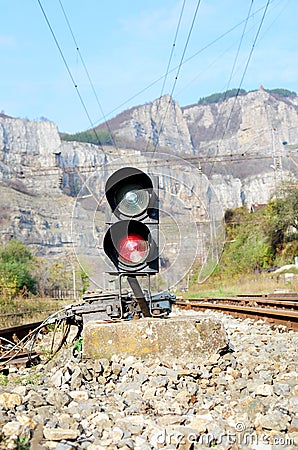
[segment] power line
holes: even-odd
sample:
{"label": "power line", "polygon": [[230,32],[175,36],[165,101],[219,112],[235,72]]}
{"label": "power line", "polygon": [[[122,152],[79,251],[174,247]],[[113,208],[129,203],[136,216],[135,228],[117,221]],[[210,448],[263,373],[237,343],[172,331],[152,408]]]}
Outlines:
{"label": "power line", "polygon": [[179,19],[176,30],[174,40],[171,51],[167,67],[166,72],[164,76],[164,79],[161,91],[160,98],[163,94],[165,85],[169,71],[172,59],[176,45],[176,41],[178,36],[179,29],[180,27],[185,5],[186,0],[183,0],[183,3],[180,14]]}
{"label": "power line", "polygon": [[[264,21],[265,17],[270,1],[271,0],[267,0],[267,3],[262,17],[256,34],[253,44],[250,51],[249,56],[246,63],[237,92],[232,109],[231,110],[227,123],[226,128],[227,129],[235,104],[245,76],[252,56],[252,54],[255,48],[256,42],[258,38],[260,31]],[[223,140],[224,136],[224,134],[222,138]]]}
{"label": "power line", "polygon": [[[201,0],[198,0],[198,2],[195,10],[190,28],[188,34],[184,47],[180,61],[179,66],[178,64],[177,70],[169,100],[164,116],[160,124],[159,130],[158,133],[158,138],[160,134],[167,114],[168,110],[176,85],[180,72],[183,62],[190,38],[194,25],[197,15]],[[155,152],[158,145],[159,139],[157,139],[153,152],[153,156]]]}
{"label": "power line", "polygon": [[[223,102],[224,103],[227,97],[227,93],[229,88],[237,61],[239,56],[240,50],[243,40],[246,30],[248,22],[250,16],[253,3],[253,0],[251,0],[251,2],[248,13],[246,19],[244,23],[244,26],[240,40],[235,57],[231,71],[227,85],[224,95]],[[215,128],[213,132],[212,141],[215,136],[219,122],[220,115],[219,113],[217,120]]]}
{"label": "power line", "polygon": [[[269,5],[271,0],[267,0],[267,1],[261,20],[255,37],[248,57],[246,63],[240,82],[230,113],[222,136],[219,143],[223,140],[227,130],[235,105],[239,95],[240,90],[250,62],[258,37],[264,21],[267,11]],[[211,167],[211,169],[209,173],[209,177],[211,175],[213,167]]]}
{"label": "power line", "polygon": [[50,23],[46,13],[42,5],[40,0],[37,0],[46,22],[49,28],[51,33],[59,52],[62,59],[69,75],[81,103],[93,130],[99,145],[102,149],[103,150],[101,142],[97,133],[95,129],[87,108],[87,107],[81,95],[77,84],[73,76],[69,66],[64,55],[60,45],[57,39],[53,29]]}
{"label": "power line", "polygon": [[[163,78],[163,82],[159,99],[157,107],[157,114],[158,114],[160,106],[161,99],[163,95],[164,89],[169,71],[172,59],[176,45],[176,41],[177,39],[180,26],[184,10],[186,0],[183,0],[183,2],[178,22],[176,29],[175,35],[170,54],[167,66],[166,72]],[[148,150],[149,144],[150,142],[148,137],[147,147],[146,145],[146,151]]]}
{"label": "power line", "polygon": [[[101,104],[98,97],[97,93],[86,65],[82,55],[80,51],[79,47],[69,20],[61,0],[59,0],[59,3],[61,7],[64,17],[73,40],[81,62],[85,71],[87,77],[90,85],[98,106],[101,113],[104,118],[105,122],[106,125],[112,140],[113,145],[119,152],[119,150],[115,142],[115,140],[113,134],[107,121]],[[96,134],[96,131],[93,125],[93,131],[94,129]]]}
{"label": "power line", "polygon": [[[212,41],[203,47],[192,55],[185,59],[182,64],[183,65],[189,62],[194,58],[209,48],[223,38],[232,32],[244,23],[246,19],[244,19],[225,32],[220,35]],[[107,115],[109,116],[113,114],[127,104],[152,87],[158,83],[163,80],[166,74],[164,74],[158,78],[132,96],[130,97],[108,113]],[[257,10],[251,14],[250,18],[252,18],[258,14],[258,13],[264,9],[264,5]],[[176,71],[179,66],[174,66],[167,74],[168,75]],[[103,117],[99,119],[96,121],[99,122],[103,119]]]}
{"label": "power line", "polygon": [[[173,167],[177,164],[181,164],[181,161],[190,163],[191,164],[198,162],[207,164],[214,163],[222,163],[243,162],[251,160],[265,160],[272,159],[273,155],[254,153],[250,153],[245,152],[243,153],[232,153],[224,155],[210,155],[200,156],[196,155],[181,157],[174,157],[170,154],[162,154],[163,158],[156,158],[148,160],[142,160],[137,164],[146,167],[150,164],[153,164],[160,167]],[[76,165],[62,167],[52,166],[48,166],[41,168],[36,168],[27,170],[28,166],[21,173],[17,170],[13,168],[16,166],[7,164],[5,165],[13,167],[12,171],[18,176],[19,174],[23,179],[27,176],[51,176],[62,172],[65,174],[88,173],[94,172],[98,169],[104,167],[106,163],[98,163],[94,164]],[[122,166],[123,162],[116,160],[111,162],[107,165],[118,166]],[[282,156],[284,158],[288,158],[294,161],[291,155],[291,151],[287,154]],[[127,155],[127,154],[122,157],[125,158],[129,158],[129,156],[133,156],[133,154]],[[137,155],[141,158],[147,155]],[[54,172],[52,173],[44,173],[46,172]]]}

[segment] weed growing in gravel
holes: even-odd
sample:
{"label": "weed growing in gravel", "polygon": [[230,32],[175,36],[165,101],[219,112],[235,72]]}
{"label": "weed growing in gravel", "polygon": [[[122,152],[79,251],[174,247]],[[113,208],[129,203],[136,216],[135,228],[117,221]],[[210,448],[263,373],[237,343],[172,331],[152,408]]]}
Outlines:
{"label": "weed growing in gravel", "polygon": [[0,374],[0,386],[6,386],[8,382],[8,378],[7,375],[5,375],[1,373]]}
{"label": "weed growing in gravel", "polygon": [[42,378],[42,374],[38,373],[30,373],[30,375],[23,376],[19,376],[13,379],[12,382],[17,385],[25,385],[23,386],[30,385],[36,385],[40,384],[41,378]]}
{"label": "weed growing in gravel", "polygon": [[17,450],[29,450],[30,448],[29,438],[27,437],[28,438],[19,437],[17,443],[16,442],[17,447]]}

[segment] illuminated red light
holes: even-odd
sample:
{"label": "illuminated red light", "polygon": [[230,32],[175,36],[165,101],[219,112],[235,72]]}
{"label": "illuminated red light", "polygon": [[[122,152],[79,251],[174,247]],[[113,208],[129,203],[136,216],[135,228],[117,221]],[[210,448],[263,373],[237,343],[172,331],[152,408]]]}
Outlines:
{"label": "illuminated red light", "polygon": [[121,239],[119,243],[118,248],[119,257],[124,261],[128,263],[133,264],[141,262],[146,258],[148,250],[148,245],[146,240],[141,236],[137,234],[131,234]]}

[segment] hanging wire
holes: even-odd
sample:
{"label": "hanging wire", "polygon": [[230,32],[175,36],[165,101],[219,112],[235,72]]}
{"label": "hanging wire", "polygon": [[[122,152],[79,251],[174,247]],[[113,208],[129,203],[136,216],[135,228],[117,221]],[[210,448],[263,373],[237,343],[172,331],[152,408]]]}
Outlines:
{"label": "hanging wire", "polygon": [[[226,134],[230,120],[238,98],[242,84],[248,68],[256,43],[258,38],[270,3],[270,0],[267,0],[267,1],[261,20],[255,37],[248,57],[246,63],[240,82],[231,110],[225,126],[223,134],[218,144],[216,154],[218,154],[219,150],[219,146],[222,141],[223,141],[224,137]],[[208,176],[210,177],[212,173],[214,167],[213,163],[209,172]]]}
{"label": "hanging wire", "polygon": [[79,99],[89,121],[93,131],[96,137],[98,144],[101,148],[103,150],[102,144],[97,133],[89,113],[86,105],[81,95],[77,84],[72,73],[64,55],[61,47],[58,41],[45,11],[42,5],[40,0],[37,0],[46,22],[49,28],[51,33],[65,66],[70,78],[79,98]]}
{"label": "hanging wire", "polygon": [[[112,141],[114,147],[118,152],[119,154],[119,150],[116,144],[113,133],[112,132],[103,110],[102,106],[100,102],[89,72],[86,65],[82,55],[80,51],[78,43],[76,39],[68,17],[64,8],[61,0],[59,0],[59,3],[69,30],[75,45],[78,54],[91,88],[102,116],[104,119],[105,125],[106,125]],[[93,125],[93,130],[95,130],[94,126]]]}
{"label": "hanging wire", "polygon": [[[175,35],[170,54],[167,66],[166,72],[163,78],[163,82],[159,98],[157,105],[157,115],[158,115],[160,107],[161,99],[162,98],[165,86],[169,72],[171,63],[176,45],[176,43],[181,22],[185,6],[185,4],[186,0],[183,0],[183,2],[178,22],[176,29]],[[147,152],[150,143],[149,138],[148,140],[146,150]]]}
{"label": "hanging wire", "polygon": [[[231,33],[245,22],[246,19],[244,19],[238,23],[231,28],[220,35],[212,41],[187,58],[182,62],[182,66],[187,63],[219,41]],[[158,78],[132,96],[130,97],[108,113],[107,116],[113,115],[113,114],[139,96],[151,88],[162,80],[163,80],[166,75],[164,74]],[[257,10],[251,14],[250,18],[255,17],[258,13],[264,9],[264,5]],[[179,65],[172,68],[167,74],[168,75],[175,72],[178,69]],[[100,122],[103,118],[99,118],[96,122]]]}
{"label": "hanging wire", "polygon": [[[254,0],[251,0],[250,6],[248,12],[244,25],[242,33],[237,50],[233,64],[229,78],[224,95],[223,99],[223,103],[224,103],[227,97],[227,93],[229,89],[230,85],[238,59],[244,36],[246,32],[247,25],[251,14],[251,10],[253,5]],[[212,136],[211,140],[213,140],[216,135],[216,133],[219,123],[221,112],[219,112],[214,130]]]}
{"label": "hanging wire", "polygon": [[161,89],[160,98],[163,94],[164,90],[168,74],[169,74],[170,67],[176,45],[178,34],[180,27],[185,5],[186,0],[183,0],[183,3],[180,14],[179,19],[176,30],[174,40],[171,51],[167,67],[166,72],[164,76],[164,79],[163,84]]}
{"label": "hanging wire", "polygon": [[173,85],[172,90],[170,94],[170,98],[165,112],[160,124],[157,138],[156,142],[154,146],[153,153],[152,157],[153,157],[156,151],[156,149],[159,144],[159,136],[161,133],[165,119],[166,118],[170,103],[171,103],[173,95],[180,72],[184,59],[185,55],[189,42],[190,38],[194,25],[197,15],[201,0],[198,0],[198,2],[195,10],[190,28],[188,34],[184,47],[180,61],[179,65],[178,66]]}

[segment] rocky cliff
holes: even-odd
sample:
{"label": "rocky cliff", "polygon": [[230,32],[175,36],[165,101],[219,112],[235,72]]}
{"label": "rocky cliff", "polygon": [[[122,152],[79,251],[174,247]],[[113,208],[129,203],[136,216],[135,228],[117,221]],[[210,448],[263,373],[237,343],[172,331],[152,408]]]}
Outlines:
{"label": "rocky cliff", "polygon": [[[13,237],[37,248],[40,254],[56,255],[72,251],[73,236],[71,231],[75,217],[82,213],[80,229],[76,236],[81,246],[94,247],[93,224],[95,211],[101,216],[95,228],[100,231],[103,226],[103,197],[104,183],[109,173],[124,164],[136,164],[141,168],[158,174],[165,206],[172,207],[173,198],[177,198],[196,220],[205,221],[210,212],[211,190],[215,199],[216,221],[220,220],[224,210],[245,204],[250,208],[253,203],[266,203],[280,182],[297,178],[298,120],[298,98],[279,98],[261,90],[214,104],[193,105],[182,108],[169,96],[165,96],[149,104],[133,108],[111,120],[108,125],[117,143],[117,148],[109,147],[101,148],[95,145],[61,141],[56,125],[48,121],[34,122],[0,115],[0,151],[1,209],[0,218],[2,243]],[[84,214],[90,218],[84,221]]]}
{"label": "rocky cliff", "polygon": [[[194,155],[203,159],[207,156],[213,157],[235,155],[250,157],[262,156],[287,155],[287,148],[282,144],[293,145],[298,144],[298,97],[284,97],[270,94],[262,89],[215,103],[196,104],[181,108],[168,94],[152,103],[136,107],[126,111],[108,122],[108,130],[112,130],[116,140],[122,144],[143,151],[154,148],[165,149],[172,152],[189,156]],[[102,124],[98,129],[107,129],[107,124]]]}

